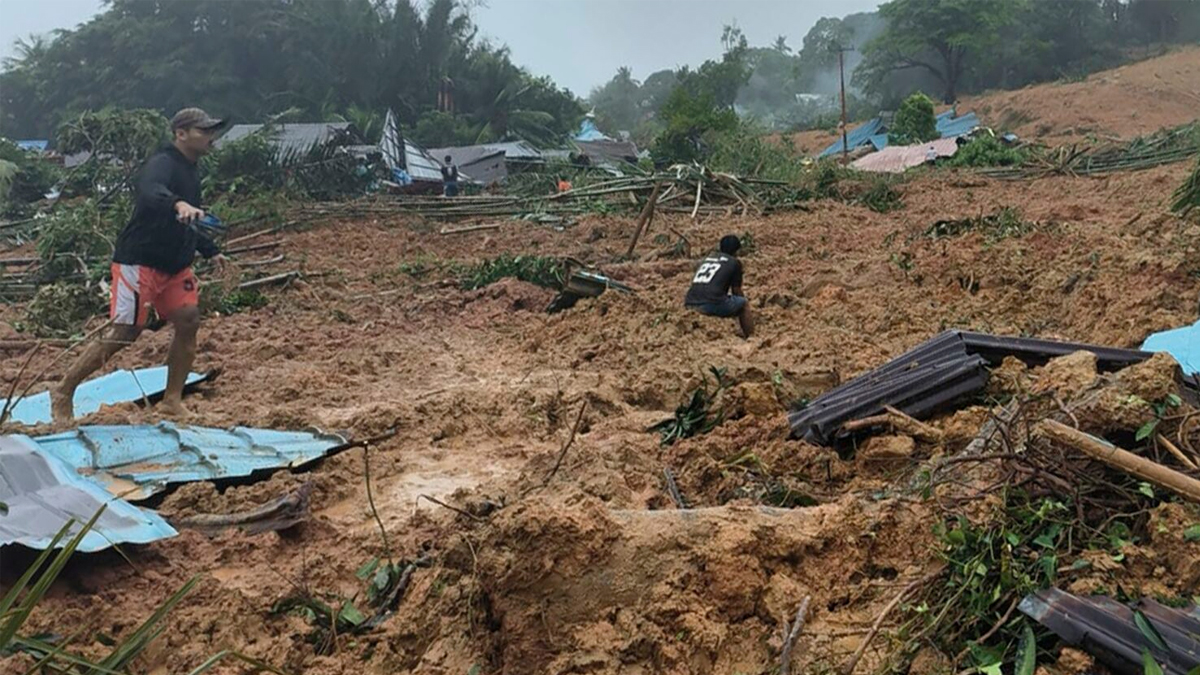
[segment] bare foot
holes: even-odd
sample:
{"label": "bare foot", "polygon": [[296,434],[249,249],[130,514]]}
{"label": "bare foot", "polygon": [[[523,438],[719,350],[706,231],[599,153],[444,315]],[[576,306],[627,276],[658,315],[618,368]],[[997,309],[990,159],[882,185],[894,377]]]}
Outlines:
{"label": "bare foot", "polygon": [[74,390],[67,392],[55,387],[50,389],[52,421],[58,422],[70,421],[74,419],[73,400]]}
{"label": "bare foot", "polygon": [[167,417],[182,420],[192,417],[193,413],[183,405],[181,400],[175,400],[164,398],[157,406],[160,413]]}

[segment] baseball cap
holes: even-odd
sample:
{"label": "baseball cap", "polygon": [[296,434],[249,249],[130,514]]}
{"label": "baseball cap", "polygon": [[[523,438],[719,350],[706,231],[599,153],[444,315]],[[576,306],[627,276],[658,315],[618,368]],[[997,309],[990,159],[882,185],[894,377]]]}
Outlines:
{"label": "baseball cap", "polygon": [[213,118],[200,108],[191,107],[179,110],[171,119],[171,127],[172,131],[180,129],[197,128],[207,130],[219,130],[224,128],[229,120]]}

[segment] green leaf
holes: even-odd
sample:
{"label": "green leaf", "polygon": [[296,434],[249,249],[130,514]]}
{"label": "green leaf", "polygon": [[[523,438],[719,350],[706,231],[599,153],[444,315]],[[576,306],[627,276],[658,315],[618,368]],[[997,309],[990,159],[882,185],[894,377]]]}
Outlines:
{"label": "green leaf", "polygon": [[955,529],[950,531],[946,535],[946,540],[951,544],[957,547],[965,546],[966,542],[965,533],[960,529]]}
{"label": "green leaf", "polygon": [[1155,497],[1155,493],[1153,487],[1150,483],[1146,482],[1140,482],[1138,488],[1138,492],[1152,499],[1156,498]]}
{"label": "green leaf", "polygon": [[1169,648],[1165,641],[1146,615],[1141,610],[1134,610],[1134,621],[1139,630],[1152,646],[1164,652],[1169,652]]}
{"label": "green leaf", "polygon": [[1142,441],[1149,437],[1155,430],[1159,422],[1157,418],[1148,422],[1139,428],[1135,436],[1135,441]]}
{"label": "green leaf", "polygon": [[355,572],[355,576],[359,579],[364,581],[370,577],[374,573],[380,562],[379,557],[374,557],[365,563]]}
{"label": "green leaf", "polygon": [[1157,663],[1148,650],[1143,649],[1142,653],[1143,671],[1144,675],[1165,675],[1162,669]]}
{"label": "green leaf", "polygon": [[1200,675],[1200,665],[1198,665],[1189,670],[1186,675]]}
{"label": "green leaf", "polygon": [[1197,523],[1184,530],[1183,535],[1185,541],[1192,542],[1200,541],[1200,523]]}
{"label": "green leaf", "polygon": [[1166,396],[1165,400],[1168,406],[1173,407],[1178,407],[1182,404],[1182,400],[1177,394],[1171,393]]}
{"label": "green leaf", "polygon": [[9,512],[9,508],[6,503],[0,501],[0,516],[7,516]]}
{"label": "green leaf", "polygon": [[1014,675],[1034,675],[1037,663],[1037,647],[1035,635],[1030,625],[1026,623],[1023,628],[1021,637],[1016,670]]}
{"label": "green leaf", "polygon": [[481,666],[478,664],[474,664],[467,670],[467,675],[478,675],[481,671]]}
{"label": "green leaf", "polygon": [[338,616],[339,620],[346,622],[353,626],[358,626],[364,622],[367,618],[348,600],[344,602]]}

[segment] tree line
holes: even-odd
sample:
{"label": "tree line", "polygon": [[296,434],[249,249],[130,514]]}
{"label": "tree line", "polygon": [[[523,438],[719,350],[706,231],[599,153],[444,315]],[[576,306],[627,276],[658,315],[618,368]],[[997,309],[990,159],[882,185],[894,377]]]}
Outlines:
{"label": "tree line", "polygon": [[[844,58],[850,116],[855,119],[883,109],[895,109],[909,94],[921,90],[948,104],[961,94],[995,88],[1010,89],[1048,80],[1075,79],[1151,54],[1167,45],[1200,43],[1200,0],[891,0],[874,12],[822,18],[804,36],[801,47],[794,49],[782,35],[767,47],[728,43],[730,33],[742,37],[736,27],[726,27],[723,37],[726,49],[722,62],[728,80],[736,84],[734,96],[715,97],[713,102],[773,129],[833,126],[839,117],[839,50]],[[588,99],[604,127],[629,130],[640,139],[654,138],[668,125],[661,113],[675,87],[687,76],[688,69],[656,71],[639,83],[628,68],[620,68],[610,81],[592,91]]]}
{"label": "tree line", "polygon": [[51,138],[60,123],[87,110],[109,107],[158,109],[167,113],[194,104],[242,122],[258,122],[289,110],[296,121],[348,121],[377,139],[386,109],[393,108],[406,128],[423,132],[427,143],[469,143],[499,140],[513,134],[535,142],[552,143],[576,125],[584,112],[576,95],[513,64],[507,48],[479,39],[466,2],[459,0],[256,0],[250,3],[221,0],[107,0],[104,11],[75,30],[56,30],[50,37],[24,39],[0,75],[0,134],[13,138]]}

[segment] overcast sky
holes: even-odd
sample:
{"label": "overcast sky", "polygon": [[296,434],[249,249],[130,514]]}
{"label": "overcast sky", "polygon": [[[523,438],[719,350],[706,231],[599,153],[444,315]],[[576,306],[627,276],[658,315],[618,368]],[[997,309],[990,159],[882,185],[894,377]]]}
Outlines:
{"label": "overcast sky", "polygon": [[[696,64],[719,55],[722,25],[736,22],[753,46],[769,45],[779,35],[785,35],[793,48],[798,48],[809,29],[822,16],[840,16],[876,8],[879,0],[488,0],[474,12],[481,34],[510,46],[514,61],[538,75],[547,74],[582,97],[609,79],[619,66],[629,66],[638,80],[659,69]],[[89,19],[102,8],[100,0],[0,0],[0,58],[14,55],[13,40],[34,33],[45,33],[57,28],[71,28]]]}

